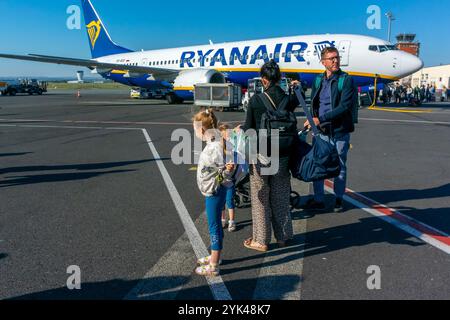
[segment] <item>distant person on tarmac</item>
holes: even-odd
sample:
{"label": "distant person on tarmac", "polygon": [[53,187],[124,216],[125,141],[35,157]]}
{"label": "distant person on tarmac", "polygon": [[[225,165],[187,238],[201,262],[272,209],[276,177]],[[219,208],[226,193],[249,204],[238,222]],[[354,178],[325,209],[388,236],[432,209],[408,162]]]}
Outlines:
{"label": "distant person on tarmac", "polygon": [[[353,98],[357,90],[352,77],[347,74],[340,69],[340,60],[339,51],[334,47],[327,47],[321,51],[321,62],[326,69],[319,87],[313,86],[311,96],[311,105],[314,123],[310,124],[307,120],[304,124],[307,128],[312,125],[319,126],[322,132],[316,139],[330,140],[335,145],[338,152],[341,166],[341,170],[339,176],[334,179],[334,190],[336,197],[334,208],[334,212],[344,212],[343,199],[346,186],[347,169],[346,165],[347,159],[347,154],[350,147],[350,133],[354,131],[354,126],[352,114],[352,110],[354,101]],[[314,184],[314,198],[309,200],[304,209],[311,210],[325,210],[324,197],[324,181],[316,181]],[[338,82],[341,77],[345,76],[342,91],[338,90]]]}
{"label": "distant person on tarmac", "polygon": [[424,85],[422,85],[419,92],[419,97],[421,102],[425,102],[426,98],[426,90]]}

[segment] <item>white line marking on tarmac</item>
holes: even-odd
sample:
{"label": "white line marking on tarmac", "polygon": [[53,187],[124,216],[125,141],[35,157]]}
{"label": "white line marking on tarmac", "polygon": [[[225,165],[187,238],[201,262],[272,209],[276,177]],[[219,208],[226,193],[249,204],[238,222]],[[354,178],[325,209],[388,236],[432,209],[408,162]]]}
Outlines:
{"label": "white line marking on tarmac", "polygon": [[[164,165],[163,161],[159,160],[155,160],[159,168],[169,193],[174,203],[187,235],[197,258],[200,258],[208,255],[207,249],[184,204],[167,170]],[[218,277],[209,278],[207,277],[206,279],[216,300],[232,300],[231,296],[222,279],[219,275]],[[142,129],[144,136],[153,155],[154,159],[161,159],[146,129]]]}
{"label": "white line marking on tarmac", "polygon": [[[450,235],[445,233],[397,211],[360,194],[352,190],[347,188],[344,196],[344,200],[351,203],[357,207],[375,216],[416,237],[438,249],[450,255]],[[325,180],[325,190],[330,193],[334,193],[333,188],[333,183],[329,180]]]}
{"label": "white line marking on tarmac", "polygon": [[105,130],[142,130],[142,128],[135,128],[131,127],[129,128],[109,127],[97,127],[91,126],[93,127],[77,126],[61,126],[41,125],[12,125],[0,124],[0,127],[8,127],[29,128],[46,128],[67,129],[84,129]]}
{"label": "white line marking on tarmac", "polygon": [[0,119],[0,121],[11,122],[44,122],[67,123],[73,123],[88,124],[86,123],[95,124],[115,124],[128,125],[126,124],[133,125],[175,125],[186,126],[190,126],[193,124],[186,122],[187,123],[177,122],[138,122],[116,121],[102,121],[80,120],[60,120],[38,119]]}

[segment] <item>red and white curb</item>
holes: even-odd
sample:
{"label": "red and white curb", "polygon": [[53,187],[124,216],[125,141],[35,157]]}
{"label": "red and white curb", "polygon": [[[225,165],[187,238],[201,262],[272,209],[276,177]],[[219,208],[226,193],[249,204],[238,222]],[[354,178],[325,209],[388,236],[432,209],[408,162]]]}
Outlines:
{"label": "red and white curb", "polygon": [[[344,196],[344,200],[365,211],[375,216],[416,237],[442,251],[450,255],[450,236],[447,234],[415,219],[403,214],[396,210],[379,203],[352,190],[347,188]],[[333,193],[333,182],[329,180],[325,180],[325,190],[330,193]]]}

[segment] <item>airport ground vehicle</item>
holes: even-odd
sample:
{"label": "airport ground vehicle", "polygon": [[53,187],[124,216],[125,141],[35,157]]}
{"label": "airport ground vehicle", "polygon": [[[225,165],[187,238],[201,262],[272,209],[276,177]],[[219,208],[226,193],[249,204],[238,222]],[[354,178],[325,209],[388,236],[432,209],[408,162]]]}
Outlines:
{"label": "airport ground vehicle", "polygon": [[143,88],[135,87],[130,90],[130,97],[134,99],[166,99],[166,96],[169,92],[169,90],[159,89],[155,89],[157,90]]}
{"label": "airport ground vehicle", "polygon": [[27,80],[21,80],[16,82],[6,83],[6,84],[1,91],[1,95],[7,95],[14,96],[22,93],[32,95],[34,94],[41,95],[45,92],[47,92],[47,82],[41,81],[35,79]]}
{"label": "airport ground vehicle", "polygon": [[229,83],[199,83],[194,86],[194,105],[204,107],[211,107],[216,108],[222,111],[226,109],[235,109],[239,108],[241,103],[242,97],[242,93],[241,86],[237,84]]}
{"label": "airport ground vehicle", "polygon": [[[264,89],[262,85],[261,79],[260,77],[256,77],[256,78],[249,79],[248,82],[247,90],[244,95],[242,100],[242,104],[244,111],[247,111],[249,101],[254,94],[256,94],[264,92]],[[283,77],[280,82],[280,85],[283,90],[288,94],[290,79],[286,78]]]}

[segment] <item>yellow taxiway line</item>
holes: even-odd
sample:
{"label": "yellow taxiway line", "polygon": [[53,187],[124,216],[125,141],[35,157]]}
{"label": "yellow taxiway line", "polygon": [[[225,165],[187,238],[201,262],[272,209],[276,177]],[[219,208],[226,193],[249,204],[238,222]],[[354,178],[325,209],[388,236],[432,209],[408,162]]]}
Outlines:
{"label": "yellow taxiway line", "polygon": [[370,107],[366,109],[370,110],[385,111],[389,112],[408,113],[432,113],[432,111],[431,110],[417,109],[406,109],[394,108],[384,107],[380,107],[374,106],[376,107]]}

